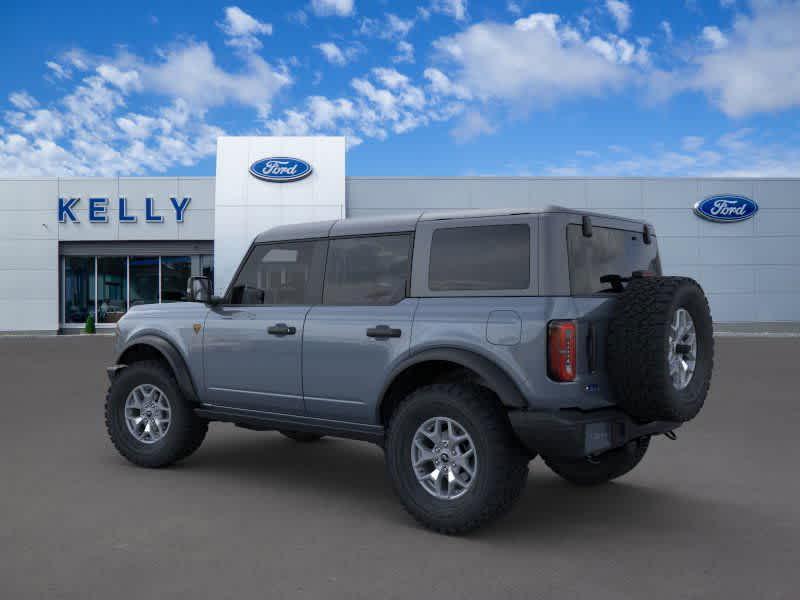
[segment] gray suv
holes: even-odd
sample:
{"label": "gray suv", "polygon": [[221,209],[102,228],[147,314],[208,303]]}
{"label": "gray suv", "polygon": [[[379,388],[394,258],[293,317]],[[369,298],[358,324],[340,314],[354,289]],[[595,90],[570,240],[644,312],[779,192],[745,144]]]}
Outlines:
{"label": "gray suv", "polygon": [[257,235],[223,297],[212,296],[205,278],[190,279],[186,302],[135,306],[119,321],[105,412],[108,435],[121,454],[138,466],[163,467],[190,456],[201,444],[212,420],[260,431],[276,430],[298,442],[312,442],[326,435],[371,441],[384,448],[390,481],[407,511],[426,526],[444,533],[466,532],[506,512],[524,488],[530,461],[538,455],[556,474],[580,486],[602,483],[626,474],[641,461],[654,435],[674,436],[674,430],[699,412],[707,395],[713,363],[712,322],[705,294],[692,278],[662,276],[656,234],[646,222],[552,207],[541,211],[509,210],[419,214],[376,219],[353,219],[277,227]]}

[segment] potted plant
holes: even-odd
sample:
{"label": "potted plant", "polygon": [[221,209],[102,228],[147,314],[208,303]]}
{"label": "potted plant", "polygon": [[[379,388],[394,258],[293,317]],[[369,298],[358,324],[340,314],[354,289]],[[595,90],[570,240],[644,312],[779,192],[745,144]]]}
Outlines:
{"label": "potted plant", "polygon": [[95,321],[93,315],[89,315],[86,320],[84,332],[88,334],[92,334],[96,333]]}

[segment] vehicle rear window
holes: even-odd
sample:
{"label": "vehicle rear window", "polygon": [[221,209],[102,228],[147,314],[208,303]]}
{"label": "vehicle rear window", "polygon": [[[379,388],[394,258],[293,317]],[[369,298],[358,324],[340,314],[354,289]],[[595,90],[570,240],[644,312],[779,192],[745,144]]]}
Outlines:
{"label": "vehicle rear window", "polygon": [[624,230],[593,226],[591,238],[583,236],[581,225],[570,224],[567,228],[570,280],[572,295],[585,295],[611,291],[611,285],[600,281],[601,276],[615,274],[627,278],[635,271],[650,271],[660,275],[661,266],[656,243],[644,244],[641,233]]}
{"label": "vehicle rear window", "polygon": [[528,289],[530,285],[530,227],[525,224],[510,224],[436,229],[432,237],[429,268],[429,289],[433,291],[500,290],[517,290]]}
{"label": "vehicle rear window", "polygon": [[405,297],[410,270],[411,234],[400,234],[337,239],[331,240],[327,260],[323,298],[323,303],[331,305],[389,305],[397,303]]}

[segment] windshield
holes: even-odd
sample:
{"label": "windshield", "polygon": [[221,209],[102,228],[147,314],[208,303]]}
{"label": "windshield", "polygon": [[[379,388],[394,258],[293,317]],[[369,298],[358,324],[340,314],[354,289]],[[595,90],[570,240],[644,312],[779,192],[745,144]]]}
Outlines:
{"label": "windshield", "polygon": [[592,237],[584,237],[581,225],[571,224],[567,227],[567,235],[571,291],[573,295],[584,295],[614,291],[611,283],[601,283],[601,277],[608,275],[616,275],[627,278],[635,271],[648,271],[661,275],[661,266],[656,242],[645,244],[640,233],[631,231],[593,226]]}

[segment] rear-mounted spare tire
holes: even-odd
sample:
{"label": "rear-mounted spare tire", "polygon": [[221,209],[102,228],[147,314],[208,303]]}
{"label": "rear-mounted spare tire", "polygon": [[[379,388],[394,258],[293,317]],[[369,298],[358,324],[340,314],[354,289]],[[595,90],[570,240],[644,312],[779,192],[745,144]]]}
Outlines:
{"label": "rear-mounted spare tire", "polygon": [[611,385],[617,404],[632,417],[645,422],[663,420],[684,422],[694,418],[702,408],[709,388],[713,364],[713,329],[709,305],[703,290],[695,280],[682,277],[641,277],[632,279],[618,299],[609,324],[607,366]]}

